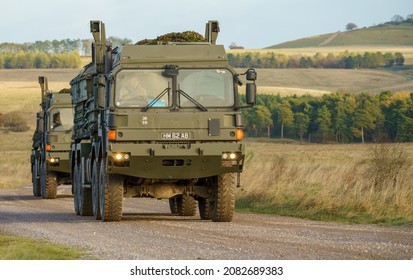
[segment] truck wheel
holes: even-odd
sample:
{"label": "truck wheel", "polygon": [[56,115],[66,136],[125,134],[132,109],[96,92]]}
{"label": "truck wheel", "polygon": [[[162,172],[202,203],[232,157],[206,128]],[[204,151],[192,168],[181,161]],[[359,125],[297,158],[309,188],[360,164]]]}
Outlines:
{"label": "truck wheel", "polygon": [[202,220],[210,220],[211,218],[210,204],[209,199],[200,197],[198,199],[198,205],[200,216]]}
{"label": "truck wheel", "polygon": [[196,212],[196,207],[197,207],[195,199],[193,197],[186,195],[182,195],[177,197],[178,215],[181,216],[195,216]]}
{"label": "truck wheel", "polygon": [[33,191],[33,195],[36,197],[41,197],[40,180],[38,174],[38,163],[35,159],[32,165],[32,177]]}
{"label": "truck wheel", "polygon": [[48,173],[46,177],[46,184],[45,189],[44,198],[49,199],[55,199],[57,196],[57,189],[58,185],[57,180],[57,175],[54,173]]}
{"label": "truck wheel", "polygon": [[178,213],[178,198],[176,197],[172,197],[174,198],[169,198],[169,204],[171,212],[171,214],[177,215]]}
{"label": "truck wheel", "polygon": [[106,167],[106,159],[103,159],[101,163],[100,174],[99,178],[100,183],[99,185],[100,189],[99,194],[101,219],[105,222],[110,221],[120,221],[122,217],[123,190],[123,177],[120,175],[111,174],[107,174]]}
{"label": "truck wheel", "polygon": [[93,160],[91,184],[92,190],[92,202],[93,214],[96,220],[100,220],[101,219],[99,203],[99,165],[100,164]]}
{"label": "truck wheel", "polygon": [[75,188],[74,200],[75,206],[75,211],[77,215],[85,216],[89,216],[93,215],[92,203],[92,199],[91,188],[84,188],[82,182],[82,170],[80,165],[76,163],[75,170],[74,178]]}
{"label": "truck wheel", "polygon": [[79,202],[80,194],[80,188],[81,188],[80,184],[81,180],[80,175],[80,171],[78,165],[78,163],[76,162],[73,168],[73,175],[72,182],[74,198],[74,206],[76,215],[80,215],[80,200]]}
{"label": "truck wheel", "polygon": [[215,222],[228,222],[232,221],[235,204],[236,177],[236,173],[225,173],[227,174],[220,175],[213,178],[212,191],[212,196],[210,200],[211,219]]}
{"label": "truck wheel", "polygon": [[45,198],[46,192],[46,178],[47,174],[46,165],[46,160],[41,158],[40,160],[39,169],[39,182],[41,193],[42,198]]}

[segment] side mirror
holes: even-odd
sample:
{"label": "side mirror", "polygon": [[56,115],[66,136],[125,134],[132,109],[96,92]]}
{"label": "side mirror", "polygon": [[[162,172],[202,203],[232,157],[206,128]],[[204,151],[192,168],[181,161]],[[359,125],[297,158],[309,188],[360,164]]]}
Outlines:
{"label": "side mirror", "polygon": [[242,84],[241,80],[239,78],[240,75],[244,75],[247,77],[245,77],[247,81],[251,81],[251,83],[246,83],[246,101],[247,105],[238,107],[239,108],[248,108],[255,105],[256,103],[256,97],[257,91],[255,82],[257,78],[257,74],[255,70],[251,68],[246,71],[246,72],[241,74],[237,74],[234,79],[234,81],[238,83],[239,86],[243,85]]}
{"label": "side mirror", "polygon": [[256,84],[254,83],[247,83],[246,86],[246,102],[247,104],[252,106],[256,104]]}
{"label": "side mirror", "polygon": [[248,69],[246,73],[246,79],[249,81],[256,81],[257,77],[257,74],[255,70],[253,69]]}
{"label": "side mirror", "polygon": [[162,73],[163,76],[168,78],[172,78],[177,76],[179,75],[179,71],[175,65],[167,65],[166,64],[165,69]]}

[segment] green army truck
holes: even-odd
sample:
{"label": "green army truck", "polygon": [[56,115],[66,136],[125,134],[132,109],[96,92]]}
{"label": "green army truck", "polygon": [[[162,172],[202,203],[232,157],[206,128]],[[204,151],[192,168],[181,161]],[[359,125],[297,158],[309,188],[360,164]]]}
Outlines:
{"label": "green army truck", "polygon": [[41,99],[40,110],[37,114],[37,118],[36,129],[33,136],[32,152],[31,157],[31,166],[33,190],[34,196],[49,199],[54,199],[57,195],[57,187],[62,184],[71,184],[70,176],[69,153],[71,145],[71,141],[73,122],[73,113],[70,93],[70,89],[64,89],[59,92],[53,92],[48,89],[48,82],[46,77],[40,75],[39,80],[41,91]]}
{"label": "green army truck", "polygon": [[[129,45],[114,48],[106,39],[105,25],[100,21],[90,21],[90,29],[94,39],[92,46],[93,58],[70,83],[74,115],[74,128],[70,156],[73,184],[75,213],[79,215],[93,215],[95,219],[106,221],[119,221],[122,217],[123,197],[149,197],[159,199],[168,199],[172,214],[187,216],[195,215],[197,203],[201,219],[228,223],[233,217],[236,187],[240,185],[240,174],[244,166],[243,121],[241,109],[255,105],[256,85],[256,73],[252,68],[239,75],[229,66],[224,46],[215,44],[220,27],[217,21],[209,21],[206,26],[206,37],[199,43],[185,40]],[[244,98],[239,96],[237,87],[246,82]]]}

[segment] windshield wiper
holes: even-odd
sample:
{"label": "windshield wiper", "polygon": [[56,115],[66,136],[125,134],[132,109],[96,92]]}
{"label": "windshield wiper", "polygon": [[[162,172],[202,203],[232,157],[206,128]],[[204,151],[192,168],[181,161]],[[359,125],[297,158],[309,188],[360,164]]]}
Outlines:
{"label": "windshield wiper", "polygon": [[167,88],[166,88],[157,96],[147,105],[143,108],[142,109],[143,112],[145,112],[151,107],[157,103],[166,93],[169,93],[170,89],[168,86]]}
{"label": "windshield wiper", "polygon": [[180,89],[177,91],[190,101],[203,111],[209,111],[204,106],[189,95],[182,90]]}

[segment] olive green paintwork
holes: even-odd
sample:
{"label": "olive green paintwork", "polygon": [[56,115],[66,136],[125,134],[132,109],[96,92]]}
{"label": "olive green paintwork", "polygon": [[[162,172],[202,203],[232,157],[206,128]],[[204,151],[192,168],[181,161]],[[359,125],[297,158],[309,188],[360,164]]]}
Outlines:
{"label": "olive green paintwork", "polygon": [[[100,112],[105,110],[107,118],[107,130],[115,130],[116,139],[108,140],[106,153],[108,160],[108,173],[128,175],[134,177],[167,180],[187,179],[208,177],[225,173],[242,171],[244,160],[244,146],[236,137],[236,130],[242,128],[242,117],[239,105],[237,86],[237,74],[228,64],[227,56],[223,46],[209,43],[174,43],[167,45],[127,45],[116,48],[102,56],[105,48],[99,49],[105,43],[100,34],[94,33],[96,47],[94,61],[88,65],[70,82],[72,99],[75,112],[72,154],[79,150],[79,143],[108,136],[101,135],[102,121]],[[165,70],[166,68],[183,69],[224,69],[232,74],[234,105],[230,107],[209,108],[205,111],[199,108],[151,107],[146,110],[139,108],[124,108],[116,106],[114,100],[116,95],[115,88],[117,74],[128,69],[156,69]],[[105,76],[105,108],[98,108],[98,89],[96,85],[96,78],[99,74]],[[229,163],[223,163],[222,156],[223,152],[232,152],[238,156]],[[115,159],[117,153],[127,154],[128,158],[120,162]],[[90,158],[99,157],[97,150]],[[168,135],[178,136],[168,138]]]}

